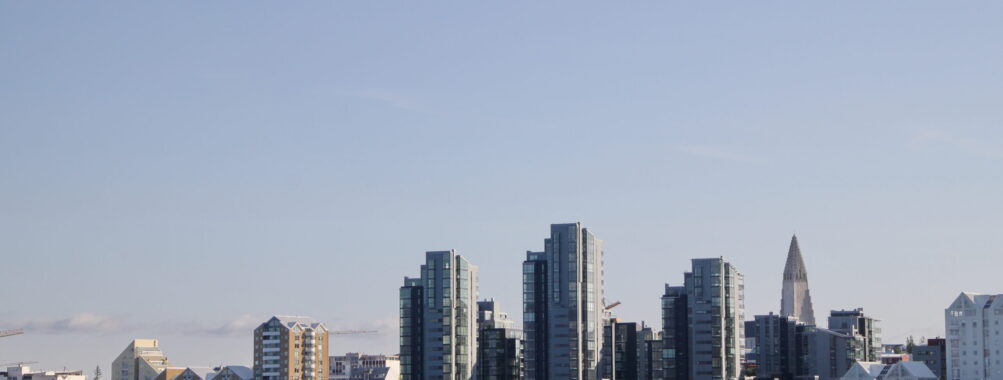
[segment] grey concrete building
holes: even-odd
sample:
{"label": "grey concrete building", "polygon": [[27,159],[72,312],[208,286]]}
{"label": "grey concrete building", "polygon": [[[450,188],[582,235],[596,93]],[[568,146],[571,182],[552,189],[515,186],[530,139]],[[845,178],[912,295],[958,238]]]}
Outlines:
{"label": "grey concrete building", "polygon": [[602,241],[579,223],[551,224],[549,239],[545,239],[543,252],[527,252],[527,258],[523,265],[523,285],[524,297],[523,318],[526,341],[526,380],[596,380],[601,347],[604,312],[603,269]]}
{"label": "grey concrete building", "polygon": [[402,380],[424,380],[441,379],[468,380],[472,378],[476,358],[477,336],[477,298],[478,288],[477,267],[454,251],[426,251],[426,263],[421,266],[420,278],[404,278],[404,284],[400,289],[401,320],[400,324],[401,376]]}
{"label": "grey concrete building", "polygon": [[937,376],[939,380],[946,380],[947,376],[947,344],[946,339],[937,338],[927,340],[926,345],[919,345],[914,347],[911,356],[911,360],[915,362],[922,362]]}
{"label": "grey concrete building", "polygon": [[[684,288],[666,286],[666,292],[662,298],[663,320],[663,338],[665,354],[665,379],[717,380],[736,379],[742,376],[742,360],[744,340],[744,278],[735,266],[720,258],[692,259],[692,271],[684,274]],[[685,294],[686,317],[682,317],[681,302],[683,290]],[[684,334],[686,342],[686,354],[679,353]],[[680,366],[685,360],[687,373],[682,372]],[[682,330],[683,323],[688,327]]]}
{"label": "grey concrete building", "polygon": [[807,272],[796,235],[793,235],[791,240],[783,275],[781,310],[780,315],[793,317],[797,321],[814,326],[815,322],[811,298],[809,290]]}
{"label": "grey concrete building", "polygon": [[879,325],[880,321],[863,313],[862,307],[851,310],[835,310],[831,311],[828,321],[828,329],[838,333],[862,338],[864,342],[864,357],[860,360],[871,362],[879,362],[882,349],[882,345],[880,336],[881,332]]}
{"label": "grey concrete building", "polygon": [[476,375],[479,380],[517,380],[523,377],[523,364],[522,331],[514,327],[514,321],[510,320],[507,314],[501,311],[497,302],[492,299],[478,302],[478,335]]}
{"label": "grey concrete building", "polygon": [[864,357],[867,350],[863,338],[858,335],[850,335],[811,326],[803,327],[808,352],[807,361],[809,378],[817,376],[817,380],[836,380],[843,376],[855,361],[866,361]]}

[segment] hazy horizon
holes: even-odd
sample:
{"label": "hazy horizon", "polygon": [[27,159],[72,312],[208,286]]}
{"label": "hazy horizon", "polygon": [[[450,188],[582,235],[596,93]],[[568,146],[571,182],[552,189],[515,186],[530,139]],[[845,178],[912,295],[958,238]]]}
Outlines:
{"label": "hazy horizon", "polygon": [[665,283],[679,284],[691,258],[724,256],[745,274],[746,318],[779,310],[784,263],[791,235],[797,233],[807,270],[816,319],[823,327],[829,310],[858,308],[881,320],[885,342],[943,335],[943,311],[960,292],[1003,293],[999,279],[1003,177],[1003,106],[1003,25],[997,21],[1003,4],[918,2],[591,4],[513,2],[500,4],[332,2],[274,3],[257,2],[65,3],[0,2],[0,243],[6,280],[1,288],[0,330],[22,327],[29,333],[0,339],[0,362],[39,361],[32,368],[93,370],[99,364],[109,377],[111,361],[135,338],[155,338],[175,366],[250,365],[252,329],[272,315],[309,315],[334,330],[380,330],[378,335],[334,336],[332,352],[397,353],[398,288],[405,276],[416,276],[425,251],[455,249],[480,268],[480,298],[495,298],[512,318],[521,320],[521,263],[527,250],[541,250],[551,223],[581,222],[605,242],[606,299],[620,318],[660,327],[659,300]]}

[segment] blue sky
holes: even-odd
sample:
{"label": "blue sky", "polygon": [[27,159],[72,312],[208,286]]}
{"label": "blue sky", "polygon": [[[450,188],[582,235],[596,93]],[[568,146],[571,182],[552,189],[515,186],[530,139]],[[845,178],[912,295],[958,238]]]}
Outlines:
{"label": "blue sky", "polygon": [[128,2],[0,2],[0,244],[5,280],[0,290],[0,328],[25,327],[30,334],[0,340],[0,361],[37,360],[42,368],[105,368],[132,338],[158,338],[175,365],[249,364],[252,328],[272,314],[311,315],[335,329],[379,329],[381,334],[338,338],[332,350],[396,353],[397,288],[403,276],[416,274],[425,250],[457,249],[481,268],[481,296],[495,298],[518,319],[520,264],[526,250],[540,250],[550,223],[581,221],[606,242],[606,299],[623,301],[618,317],[657,325],[663,283],[679,283],[690,258],[725,256],[746,274],[747,316],[778,310],[783,263],[791,233],[798,232],[819,320],[831,309],[862,307],[882,320],[886,342],[943,334],[943,310],[960,291],[1002,292],[998,276],[1003,155],[1003,28],[999,3],[875,2],[804,3],[794,2],[581,4],[516,2],[497,4],[440,3],[181,1],[156,4]]}

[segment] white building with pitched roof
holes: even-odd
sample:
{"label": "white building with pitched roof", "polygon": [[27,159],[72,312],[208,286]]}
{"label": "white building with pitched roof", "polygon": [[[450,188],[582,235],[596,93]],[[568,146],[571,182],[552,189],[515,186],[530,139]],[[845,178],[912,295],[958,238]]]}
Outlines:
{"label": "white building with pitched roof", "polygon": [[947,380],[1003,380],[1003,356],[1001,352],[1003,348],[1003,300],[1003,294],[990,295],[962,292],[945,311],[946,336],[947,340]]}

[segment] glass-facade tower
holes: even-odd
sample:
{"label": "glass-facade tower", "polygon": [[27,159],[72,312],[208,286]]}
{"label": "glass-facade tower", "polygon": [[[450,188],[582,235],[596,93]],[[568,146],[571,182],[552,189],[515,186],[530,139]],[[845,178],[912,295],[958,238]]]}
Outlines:
{"label": "glass-facade tower", "polygon": [[421,278],[405,278],[404,285],[400,288],[401,316],[400,344],[401,348],[401,376],[403,380],[425,380],[440,379],[469,380],[473,375],[473,369],[476,359],[477,326],[476,322],[478,285],[477,278],[477,267],[455,252],[454,250],[426,252],[426,263],[421,265]]}
{"label": "glass-facade tower", "polygon": [[550,238],[545,239],[544,252],[527,252],[527,258],[523,265],[524,318],[526,367],[526,380],[596,380],[602,340],[604,309],[602,242],[579,223],[551,224]]}

